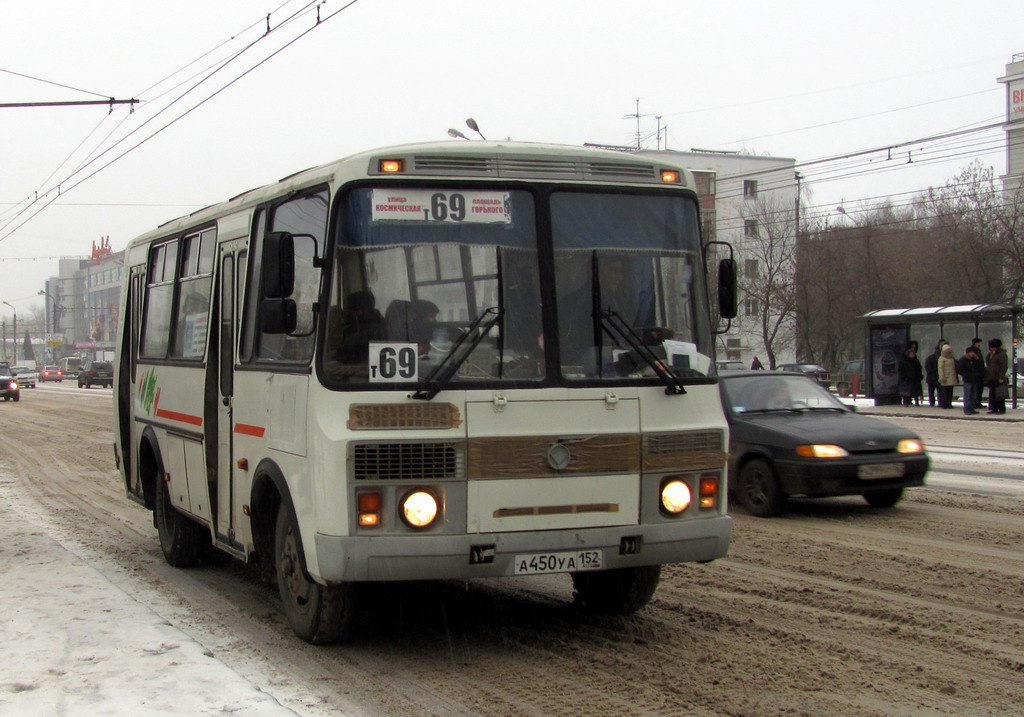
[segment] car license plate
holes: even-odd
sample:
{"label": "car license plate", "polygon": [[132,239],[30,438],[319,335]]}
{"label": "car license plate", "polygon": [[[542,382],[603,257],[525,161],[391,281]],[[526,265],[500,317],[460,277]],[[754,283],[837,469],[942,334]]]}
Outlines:
{"label": "car license plate", "polygon": [[515,574],[520,575],[585,571],[601,569],[603,563],[601,550],[585,550],[580,551],[515,555]]}
{"label": "car license plate", "polygon": [[871,464],[859,466],[858,475],[860,479],[877,479],[898,478],[904,475],[906,466],[902,463],[885,463],[883,464]]}

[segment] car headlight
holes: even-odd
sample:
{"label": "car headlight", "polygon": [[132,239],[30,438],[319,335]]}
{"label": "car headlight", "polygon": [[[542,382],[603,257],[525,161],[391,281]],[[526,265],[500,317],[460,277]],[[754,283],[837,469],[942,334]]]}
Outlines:
{"label": "car headlight", "polygon": [[799,456],[809,458],[821,458],[828,459],[845,457],[849,455],[847,451],[840,446],[832,444],[807,444],[796,446],[796,452]]}
{"label": "car headlight", "polygon": [[897,446],[897,451],[902,454],[917,454],[925,452],[925,447],[923,443],[920,439],[905,439],[900,441]]}
{"label": "car headlight", "polygon": [[408,493],[402,499],[399,507],[401,519],[411,527],[421,529],[430,526],[439,515],[440,509],[438,499],[429,491],[418,489]]}
{"label": "car headlight", "polygon": [[663,510],[669,514],[676,515],[686,510],[689,506],[692,500],[692,495],[689,486],[682,479],[671,479],[663,483],[661,490],[661,502]]}

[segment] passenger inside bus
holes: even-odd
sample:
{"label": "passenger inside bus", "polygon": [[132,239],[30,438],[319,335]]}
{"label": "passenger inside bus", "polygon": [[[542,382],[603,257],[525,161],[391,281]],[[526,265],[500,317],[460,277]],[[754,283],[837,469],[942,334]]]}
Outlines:
{"label": "passenger inside bus", "polygon": [[389,305],[385,316],[386,338],[391,341],[397,341],[417,343],[419,356],[426,355],[430,350],[430,342],[436,326],[439,310],[436,304],[427,300],[394,300]]}
{"label": "passenger inside bus", "polygon": [[356,364],[365,366],[368,361],[368,346],[371,341],[378,341],[385,338],[384,318],[376,307],[376,300],[372,292],[365,290],[349,293],[341,317],[340,334],[341,338],[337,353],[337,360],[344,364]]}

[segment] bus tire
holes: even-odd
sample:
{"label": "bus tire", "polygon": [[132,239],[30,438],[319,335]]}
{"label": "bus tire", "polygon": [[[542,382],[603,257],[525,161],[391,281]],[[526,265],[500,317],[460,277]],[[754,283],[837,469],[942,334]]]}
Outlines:
{"label": "bus tire", "polygon": [[574,602],[596,613],[618,615],[629,615],[644,607],[651,600],[660,579],[661,565],[654,565],[610,570],[572,573]]}
{"label": "bus tire", "polygon": [[154,512],[161,548],[167,563],[174,567],[181,568],[193,567],[198,564],[209,539],[203,527],[188,518],[174,508],[169,495],[169,487],[166,481],[158,479],[159,488]]}
{"label": "bus tire", "polygon": [[326,586],[316,582],[307,575],[301,558],[297,524],[289,508],[283,505],[278,510],[275,529],[274,558],[279,593],[287,622],[299,638],[312,644],[322,645],[335,642],[343,637],[351,620],[353,609],[353,592],[351,584]]}

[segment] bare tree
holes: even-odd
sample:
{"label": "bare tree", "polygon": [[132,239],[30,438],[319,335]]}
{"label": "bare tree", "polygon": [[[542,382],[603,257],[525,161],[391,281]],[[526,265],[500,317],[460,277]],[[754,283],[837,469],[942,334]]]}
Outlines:
{"label": "bare tree", "polygon": [[750,203],[743,215],[745,234],[740,254],[743,258],[740,268],[740,296],[741,312],[757,322],[756,330],[770,367],[776,367],[778,353],[793,347],[795,338],[793,329],[797,304],[795,218],[792,208],[778,193],[765,192],[755,201]]}

